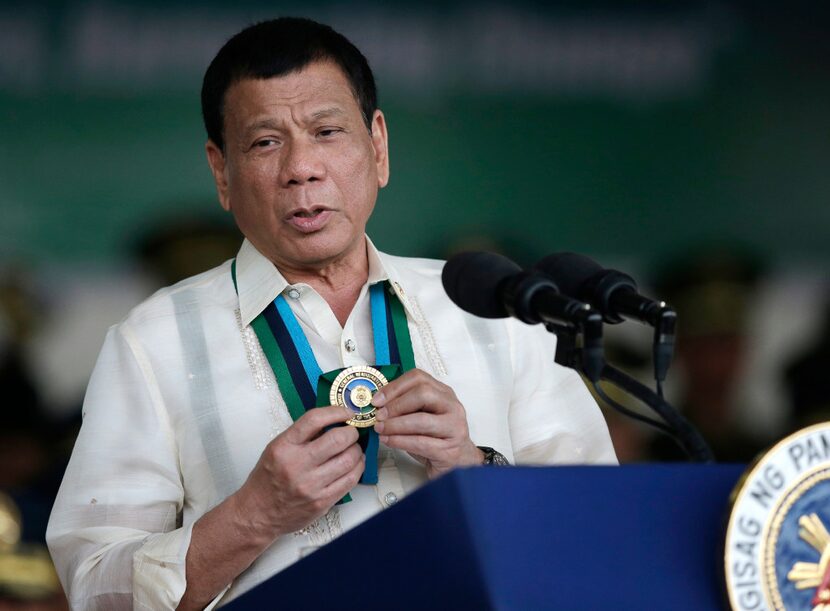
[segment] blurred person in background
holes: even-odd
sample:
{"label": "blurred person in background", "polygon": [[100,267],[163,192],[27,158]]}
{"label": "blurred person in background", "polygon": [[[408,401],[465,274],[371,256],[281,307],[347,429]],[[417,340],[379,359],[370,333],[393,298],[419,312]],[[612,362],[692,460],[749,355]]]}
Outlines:
{"label": "blurred person in background", "polygon": [[[145,272],[150,274],[156,288],[168,286],[218,265],[234,257],[239,248],[241,241],[239,233],[231,223],[209,218],[202,218],[191,216],[168,216],[158,220],[144,232],[140,239],[134,245],[133,254]],[[172,203],[169,207],[173,209],[183,207]]]}
{"label": "blurred person in background", "polygon": [[[738,421],[740,395],[739,388],[747,361],[747,324],[755,291],[762,274],[762,268],[758,261],[745,253],[718,247],[698,249],[667,264],[656,281],[656,292],[676,309],[678,317],[675,359],[672,375],[679,377],[681,386],[675,404],[688,420],[699,429],[712,448],[718,462],[749,462],[772,440],[757,437],[745,430]],[[650,449],[651,458],[655,460],[683,460],[684,456],[672,441],[664,436],[655,436]]]}
{"label": "blurred person in background", "polygon": [[820,327],[815,334],[812,344],[792,358],[784,369],[784,378],[791,409],[791,429],[795,430],[821,422],[830,421],[830,300],[826,300]]}
{"label": "blurred person in background", "polygon": [[24,287],[20,275],[9,271],[0,282],[0,390],[3,394],[2,426],[0,426],[0,489],[8,490],[24,488],[38,477],[48,461],[48,444],[44,436],[47,423],[42,412],[40,399],[33,380],[23,358],[24,345],[36,325],[37,311],[32,299]]}
{"label": "blurred person in background", "polygon": [[3,408],[0,412],[0,490],[9,493],[25,514],[23,540],[43,543],[48,516],[68,455],[67,445],[73,441],[77,425],[74,419],[59,419],[49,414],[45,409],[23,353],[25,345],[39,323],[39,309],[18,272],[10,271],[0,282],[0,326],[4,330],[0,334],[0,391],[3,397]]}
{"label": "blurred person in background", "polygon": [[67,603],[45,546],[45,535],[48,517],[61,477],[67,456],[63,451],[67,441],[74,437],[74,424],[56,421],[46,413],[22,354],[25,343],[37,325],[37,309],[20,272],[9,270],[0,277],[0,393],[4,399],[0,414],[0,609],[52,611],[67,608]]}

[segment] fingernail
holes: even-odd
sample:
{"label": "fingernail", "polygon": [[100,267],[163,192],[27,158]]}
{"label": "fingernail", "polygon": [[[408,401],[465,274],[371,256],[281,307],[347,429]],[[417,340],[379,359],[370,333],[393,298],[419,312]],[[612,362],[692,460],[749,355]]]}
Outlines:
{"label": "fingernail", "polygon": [[379,435],[379,439],[380,443],[382,443],[386,444],[388,441],[389,436]]}
{"label": "fingernail", "polygon": [[385,426],[383,422],[376,422],[375,425],[375,431],[379,434],[383,432],[384,426]]}
{"label": "fingernail", "polygon": [[354,416],[354,412],[347,406],[343,405],[345,406],[342,406],[343,409],[348,416],[349,420],[350,419]]}
{"label": "fingernail", "polygon": [[375,416],[376,420],[381,421],[386,419],[388,415],[388,409],[386,408],[380,408],[376,410]]}
{"label": "fingernail", "polygon": [[373,397],[371,403],[377,407],[382,406],[385,402],[385,396],[382,391],[378,391]]}

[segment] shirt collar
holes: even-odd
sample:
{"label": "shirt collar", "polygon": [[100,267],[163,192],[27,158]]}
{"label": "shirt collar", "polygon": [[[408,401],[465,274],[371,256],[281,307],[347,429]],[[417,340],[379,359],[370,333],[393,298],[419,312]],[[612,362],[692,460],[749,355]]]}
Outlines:
{"label": "shirt collar", "polygon": [[[260,253],[246,237],[236,257],[236,275],[241,319],[243,326],[247,326],[280,294],[290,285],[273,263]],[[394,281],[394,272],[383,260],[372,241],[366,235],[367,252],[369,269],[368,278],[369,285],[388,280]]]}

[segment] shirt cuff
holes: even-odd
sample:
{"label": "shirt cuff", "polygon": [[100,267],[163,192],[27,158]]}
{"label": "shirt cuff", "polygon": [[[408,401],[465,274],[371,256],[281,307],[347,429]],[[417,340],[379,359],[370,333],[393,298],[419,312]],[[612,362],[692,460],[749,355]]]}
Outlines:
{"label": "shirt cuff", "polygon": [[[143,544],[133,555],[133,600],[134,608],[152,611],[163,609],[176,609],[186,590],[186,557],[190,542],[194,523],[166,533],[153,534],[146,538]],[[228,584],[204,609],[208,611],[214,608],[232,585]]]}

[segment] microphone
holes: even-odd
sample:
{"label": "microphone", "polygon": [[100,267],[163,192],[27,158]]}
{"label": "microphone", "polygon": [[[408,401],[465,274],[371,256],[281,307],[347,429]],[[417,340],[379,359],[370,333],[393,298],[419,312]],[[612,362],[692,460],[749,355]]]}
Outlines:
{"label": "microphone", "polygon": [[454,303],[467,312],[483,318],[503,318],[511,316],[531,325],[541,322],[554,323],[581,323],[592,316],[600,317],[589,305],[562,295],[553,281],[540,273],[525,271],[510,259],[491,252],[465,252],[452,257],[446,264],[442,273],[442,283],[447,294]]}
{"label": "microphone", "polygon": [[[490,252],[466,252],[452,257],[446,264],[442,272],[442,284],[447,294],[454,303],[467,312],[483,318],[503,318],[511,316],[530,324],[544,322],[548,330],[561,336],[562,341],[557,342],[556,361],[565,366],[579,369],[593,382],[599,381],[604,364],[602,341],[602,316],[587,304],[560,294],[556,284],[549,278],[537,272],[525,271],[508,258]],[[582,331],[583,345],[580,350],[576,350],[575,339],[577,331]]]}
{"label": "microphone", "polygon": [[616,270],[603,268],[590,258],[574,253],[564,252],[550,255],[539,261],[534,268],[548,275],[560,288],[564,294],[587,302],[599,311],[606,322],[615,324],[623,321],[624,316],[654,326],[653,358],[655,379],[657,383],[658,393],[662,397],[662,383],[666,378],[673,356],[677,315],[674,310],[664,302],[650,299],[639,294],[636,282],[632,277]]}
{"label": "microphone", "polygon": [[587,302],[602,313],[605,322],[616,324],[622,322],[624,317],[638,320],[653,326],[660,325],[665,312],[670,309],[665,302],[653,300],[639,294],[637,284],[631,276],[613,269],[605,269],[590,258],[574,253],[564,252],[550,255],[539,261],[533,268],[548,275],[565,295]]}
{"label": "microphone", "polygon": [[[599,384],[601,379],[606,379],[644,401],[666,421],[665,425],[636,414],[632,416],[657,427],[672,435],[676,434],[683,448],[696,460],[712,462],[711,452],[697,431],[659,396],[618,370],[604,364],[602,345],[602,316],[588,304],[560,294],[555,280],[560,277],[567,283],[565,294],[575,295],[600,272],[600,277],[596,284],[608,292],[604,305],[616,308],[608,311],[624,313],[647,299],[636,294],[636,285],[630,277],[612,270],[604,270],[588,258],[566,253],[545,258],[536,267],[537,271],[525,271],[508,258],[489,252],[467,252],[452,257],[442,270],[442,284],[449,298],[463,310],[480,317],[495,318],[515,317],[529,324],[544,322],[547,329],[574,339],[576,330],[581,331],[583,343],[581,348],[569,347],[565,358],[561,361],[558,341],[556,362],[581,370],[601,396],[606,396]],[[610,400],[612,406],[631,416],[631,412]],[[572,265],[565,265],[565,272],[561,273],[559,267],[563,259]],[[592,288],[584,292],[591,298],[597,289]],[[553,280],[538,271],[547,273],[551,268]]]}

